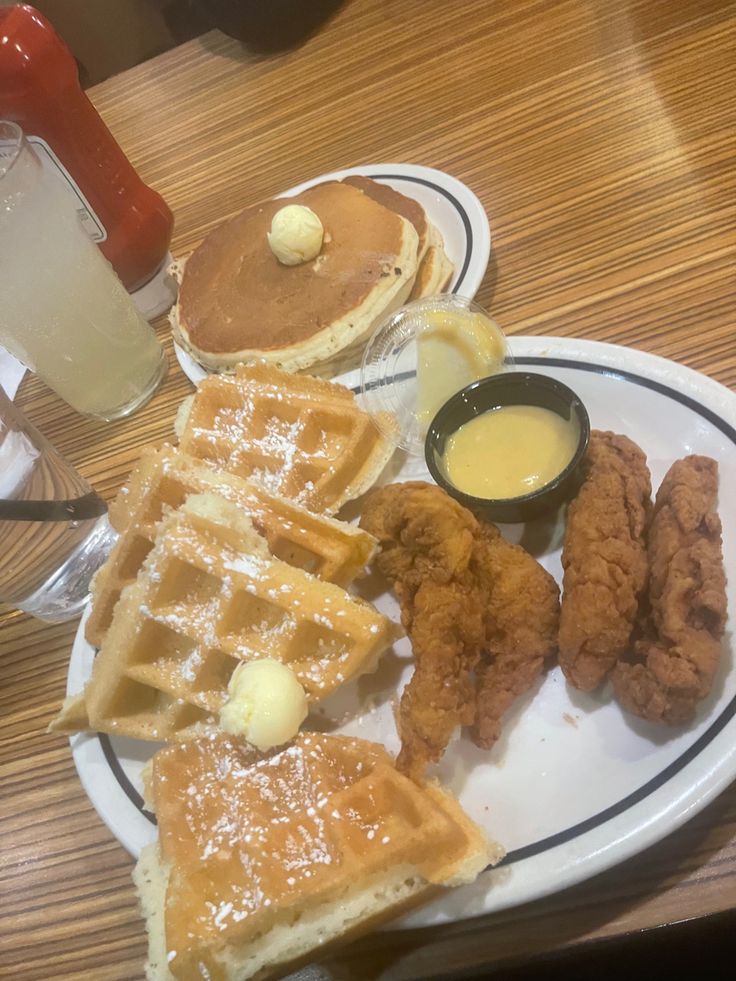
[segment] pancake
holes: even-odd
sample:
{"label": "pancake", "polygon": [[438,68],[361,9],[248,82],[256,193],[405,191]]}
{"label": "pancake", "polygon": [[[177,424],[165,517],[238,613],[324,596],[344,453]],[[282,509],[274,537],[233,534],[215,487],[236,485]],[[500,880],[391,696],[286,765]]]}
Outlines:
{"label": "pancake", "polygon": [[378,320],[402,304],[411,292],[418,266],[418,236],[412,223],[355,188],[338,182],[326,182],[288,199],[288,203],[306,205],[318,215],[326,231],[322,250],[315,260],[295,266],[282,266],[269,248],[266,236],[274,214],[286,203],[280,198],[254,205],[212,231],[188,259],[181,275],[179,297],[171,319],[175,337],[201,364],[219,371],[239,363],[264,360],[291,371],[302,370],[328,360],[365,340]]}
{"label": "pancake", "polygon": [[400,193],[390,186],[359,175],[353,175],[343,179],[342,183],[356,187],[375,201],[411,222],[418,234],[418,246],[417,253],[420,263],[431,244],[434,234],[439,235],[436,229],[429,223],[424,210],[419,202]]}
{"label": "pancake", "polygon": [[454,266],[447,256],[441,244],[429,247],[420,265],[410,297],[411,300],[432,296],[445,291],[448,287],[454,271]]}
{"label": "pancake", "polygon": [[414,225],[419,240],[418,249],[419,268],[409,299],[412,300],[437,294],[446,289],[454,271],[454,266],[445,253],[442,235],[436,227],[429,221],[423,208],[418,201],[400,193],[390,186],[359,175],[343,178],[343,182],[357,187],[374,200],[404,217]]}

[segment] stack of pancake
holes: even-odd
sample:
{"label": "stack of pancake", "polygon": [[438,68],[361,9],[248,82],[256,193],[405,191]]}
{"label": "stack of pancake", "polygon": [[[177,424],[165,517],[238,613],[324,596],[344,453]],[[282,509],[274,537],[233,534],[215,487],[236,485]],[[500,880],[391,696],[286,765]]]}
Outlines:
{"label": "stack of pancake", "polygon": [[[356,176],[320,184],[290,199],[275,199],[252,206],[211,232],[186,261],[175,264],[174,271],[180,282],[179,297],[170,317],[176,340],[206,367],[220,372],[240,363],[264,360],[290,371],[308,370],[328,377],[359,364],[363,346],[377,323],[408,300],[438,293],[448,284],[454,268],[444,252],[442,238],[418,202],[370,179]],[[323,246],[315,259],[293,266],[282,265],[271,250],[267,237],[274,216],[287,203],[307,206],[318,216],[324,228]]]}

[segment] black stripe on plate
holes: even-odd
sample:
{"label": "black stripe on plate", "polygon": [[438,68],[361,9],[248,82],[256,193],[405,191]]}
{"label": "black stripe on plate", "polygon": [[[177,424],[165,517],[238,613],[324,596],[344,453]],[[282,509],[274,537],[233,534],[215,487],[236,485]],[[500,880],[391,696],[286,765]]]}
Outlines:
{"label": "black stripe on plate", "polygon": [[158,824],[154,815],[145,809],[143,799],[130,781],[121,764],[112,746],[109,736],[104,733],[97,733],[101,748],[107,762],[120,787],[137,810],[153,825]]}
{"label": "black stripe on plate", "polygon": [[692,398],[662,383],[622,369],[615,369],[594,363],[576,362],[565,359],[530,356],[515,359],[515,364],[536,365],[567,368],[595,373],[620,380],[624,380],[655,391],[680,403],[708,421],[727,436],[730,441],[736,445],[736,429],[715,413]]}
{"label": "black stripe on plate", "polygon": [[392,180],[413,182],[427,187],[437,192],[447,199],[457,211],[462,221],[466,237],[466,245],[464,259],[456,281],[453,286],[451,292],[458,293],[467,273],[473,246],[473,233],[469,217],[463,205],[452,193],[442,186],[428,179],[398,174],[364,174],[372,179],[379,180]]}
{"label": "black stripe on plate", "polygon": [[[694,760],[714,739],[736,715],[736,695],[703,734],[679,757],[639,788],[616,803],[592,816],[560,832],[509,852],[500,864],[506,866],[539,854],[566,843],[598,827],[636,805],[657,790]],[[627,371],[596,364],[557,358],[528,356],[514,359],[516,365],[538,365],[585,371],[627,381],[652,390],[685,406],[715,426],[736,446],[736,429],[710,409],[702,405],[694,399],[664,384]],[[107,735],[98,734],[105,757],[122,790],[137,809],[153,824],[156,818],[144,809],[142,799],[125,774]]]}

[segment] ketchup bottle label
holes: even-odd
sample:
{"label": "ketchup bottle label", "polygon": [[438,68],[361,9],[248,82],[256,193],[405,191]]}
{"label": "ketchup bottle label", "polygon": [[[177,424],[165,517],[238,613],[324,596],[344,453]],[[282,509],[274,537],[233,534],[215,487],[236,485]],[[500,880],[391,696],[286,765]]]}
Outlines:
{"label": "ketchup bottle label", "polygon": [[47,173],[53,173],[74,197],[78,216],[85,231],[91,240],[97,243],[104,242],[107,238],[107,232],[104,226],[75,181],[48,143],[40,137],[35,135],[27,135],[26,139],[32,146]]}

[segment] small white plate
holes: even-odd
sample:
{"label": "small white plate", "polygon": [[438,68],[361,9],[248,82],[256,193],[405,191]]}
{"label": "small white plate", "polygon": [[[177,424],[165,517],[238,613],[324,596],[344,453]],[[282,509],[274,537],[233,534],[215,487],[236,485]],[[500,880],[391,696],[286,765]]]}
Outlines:
{"label": "small white plate", "polygon": [[[449,893],[400,922],[402,926],[421,926],[459,920],[529,901],[572,885],[622,861],[664,837],[700,810],[736,777],[736,684],[730,618],[722,662],[712,691],[690,726],[668,729],[625,715],[609,693],[583,694],[568,687],[558,667],[552,668],[512,710],[499,743],[489,752],[479,750],[466,738],[454,739],[436,773],[456,793],[468,813],[508,850],[504,864],[480,876],[474,885]],[[673,460],[696,451],[714,457],[720,464],[720,503],[730,611],[736,606],[736,395],[709,378],[675,363],[631,349],[588,341],[538,337],[513,337],[510,344],[518,367],[539,370],[563,381],[579,394],[589,411],[593,427],[626,433],[646,451],[655,489]],[[111,831],[134,856],[156,835],[154,824],[141,810],[139,769],[157,747],[133,740],[81,735],[71,739],[75,762],[88,796]],[[383,659],[376,674],[349,685],[326,702],[313,720],[316,728],[328,728],[381,742],[394,752],[398,745],[391,703],[411,674],[410,647],[405,638]],[[561,522],[541,520],[529,525],[509,525],[502,528],[509,539],[523,542],[559,581]],[[72,651],[68,692],[80,691],[90,672],[94,655],[80,628]],[[385,592],[370,597],[386,615],[399,619],[395,597]],[[414,458],[411,471],[390,474],[393,481],[423,475]],[[355,373],[340,380],[354,384]]]}
{"label": "small white plate", "polygon": [[[330,180],[339,180],[352,175],[364,176],[389,185],[401,193],[418,201],[424,208],[430,220],[442,234],[445,250],[455,269],[448,291],[473,299],[486,272],[490,254],[491,235],[487,216],[478,198],[468,187],[454,177],[433,168],[407,164],[377,164],[356,167],[325,174],[296,186],[282,193],[279,197],[292,197],[317,184]],[[176,343],[175,353],[183,371],[195,385],[210,372]]]}

